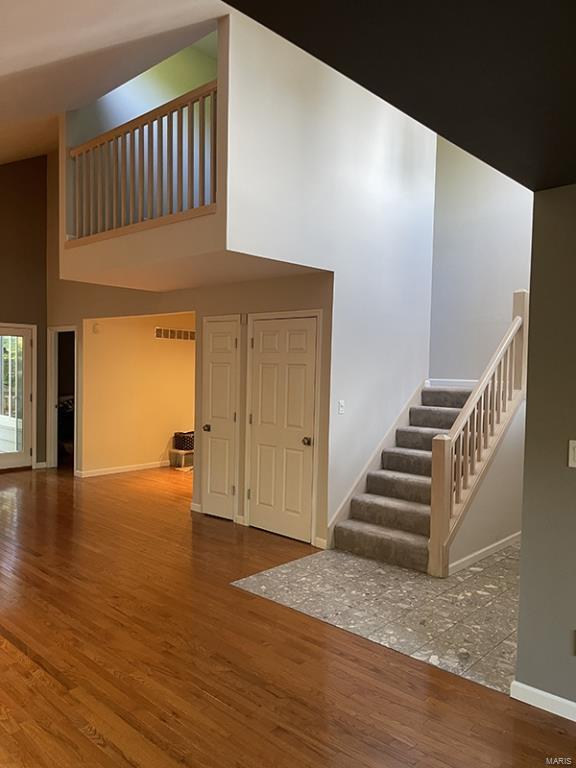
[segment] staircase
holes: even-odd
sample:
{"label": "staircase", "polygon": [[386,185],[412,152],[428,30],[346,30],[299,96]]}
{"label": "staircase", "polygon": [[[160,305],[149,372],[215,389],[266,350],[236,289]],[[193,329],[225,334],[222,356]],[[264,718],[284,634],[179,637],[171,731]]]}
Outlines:
{"label": "staircase", "polygon": [[438,435],[447,435],[473,390],[428,387],[422,390],[421,405],[410,408],[409,426],[397,429],[395,447],[382,451],[382,469],[368,473],[366,493],[352,498],[349,518],[334,527],[334,545],[338,549],[411,569],[426,572],[428,568],[428,550],[430,531],[431,507],[432,439]]}

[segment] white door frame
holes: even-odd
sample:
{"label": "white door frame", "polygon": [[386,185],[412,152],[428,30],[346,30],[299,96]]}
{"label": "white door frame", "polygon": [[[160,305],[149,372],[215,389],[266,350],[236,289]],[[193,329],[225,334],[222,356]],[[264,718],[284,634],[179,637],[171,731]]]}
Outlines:
{"label": "white door frame", "polygon": [[[228,315],[215,315],[203,316],[202,321],[201,350],[201,375],[200,380],[196,376],[196,387],[200,386],[202,394],[200,419],[195,419],[196,436],[200,438],[200,447],[203,443],[202,436],[197,434],[202,431],[202,427],[204,423],[204,409],[205,405],[204,398],[205,349],[206,325],[208,321],[231,322],[236,322],[238,343],[235,350],[236,361],[236,375],[234,385],[234,409],[237,414],[234,431],[234,447],[235,457],[233,469],[234,483],[236,490],[233,500],[233,522],[243,522],[239,512],[239,465],[240,457],[239,453],[240,443],[239,433],[240,415],[240,402],[241,360],[240,356],[242,327],[240,314],[232,314]],[[202,497],[199,505],[193,503],[191,507],[192,511],[204,512]],[[200,450],[200,466],[201,472],[205,471],[204,458]],[[200,487],[202,487],[202,478],[198,478]]]}
{"label": "white door frame", "polygon": [[310,541],[313,545],[325,548],[325,541],[316,535],[316,527],[318,512],[318,494],[319,460],[318,440],[320,433],[321,377],[322,345],[322,329],[323,309],[258,313],[248,314],[247,345],[248,352],[247,359],[247,378],[245,412],[245,442],[244,487],[246,496],[244,500],[244,525],[250,526],[250,500],[247,496],[247,490],[250,484],[251,468],[251,433],[249,421],[253,382],[252,372],[253,364],[253,351],[251,341],[254,335],[254,322],[261,320],[312,318],[316,318],[316,351],[315,374],[314,421],[313,450],[312,505]]}
{"label": "white door frame", "polygon": [[52,326],[47,329],[47,415],[46,438],[46,465],[50,468],[58,467],[58,427],[57,412],[58,400],[58,334],[62,332],[74,332],[74,364],[75,368],[74,375],[74,459],[73,466],[75,472],[78,452],[77,448],[78,426],[78,332],[76,326]]}
{"label": "white door frame", "polygon": [[0,334],[3,329],[26,330],[31,331],[32,343],[32,348],[30,357],[31,363],[31,389],[26,395],[31,398],[31,459],[30,463],[33,469],[42,466],[37,463],[37,325],[33,324],[13,323],[0,322]]}

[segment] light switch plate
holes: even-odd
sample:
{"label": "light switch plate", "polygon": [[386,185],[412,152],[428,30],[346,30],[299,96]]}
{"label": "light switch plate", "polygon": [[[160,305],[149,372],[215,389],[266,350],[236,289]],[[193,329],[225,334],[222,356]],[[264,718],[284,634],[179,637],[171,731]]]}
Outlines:
{"label": "light switch plate", "polygon": [[[345,404],[344,400],[338,400],[338,414],[340,415],[344,414],[345,408]],[[576,446],[576,442],[575,440],[575,444]]]}
{"label": "light switch plate", "polygon": [[569,440],[568,463],[568,467],[576,468],[576,440]]}

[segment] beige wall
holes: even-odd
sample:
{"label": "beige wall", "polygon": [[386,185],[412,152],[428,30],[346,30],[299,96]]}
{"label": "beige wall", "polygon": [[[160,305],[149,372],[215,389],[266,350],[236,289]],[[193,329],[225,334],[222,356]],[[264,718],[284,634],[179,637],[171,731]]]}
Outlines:
{"label": "beige wall", "polygon": [[[576,469],[568,467],[568,441],[576,438],[576,409],[574,403],[574,383],[576,376],[576,358],[572,333],[576,279],[576,184],[537,192],[535,198],[530,307],[522,548],[521,561],[519,636],[517,681],[576,703],[576,650],[575,646],[576,612],[575,588],[576,582]],[[567,716],[574,716],[574,705]]]}
{"label": "beige wall", "polygon": [[46,157],[39,157],[0,166],[0,323],[28,324],[37,326],[37,462],[45,461],[46,383],[46,277],[44,267],[46,232]]}
{"label": "beige wall", "polygon": [[82,392],[80,417],[82,425],[81,465],[77,468],[83,472],[160,464],[168,461],[172,435],[175,431],[194,429],[195,342],[154,338],[155,326],[193,330],[195,326],[194,313],[185,313],[180,315],[84,320],[82,332]]}

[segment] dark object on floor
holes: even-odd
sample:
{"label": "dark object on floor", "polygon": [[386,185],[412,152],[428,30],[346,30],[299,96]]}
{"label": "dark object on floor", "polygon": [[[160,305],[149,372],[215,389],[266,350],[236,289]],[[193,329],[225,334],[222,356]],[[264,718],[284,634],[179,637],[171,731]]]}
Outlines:
{"label": "dark object on floor", "polygon": [[178,432],[174,433],[173,444],[174,449],[179,450],[194,450],[194,431],[190,431],[186,432]]}

